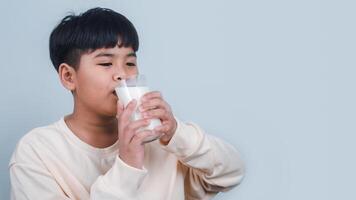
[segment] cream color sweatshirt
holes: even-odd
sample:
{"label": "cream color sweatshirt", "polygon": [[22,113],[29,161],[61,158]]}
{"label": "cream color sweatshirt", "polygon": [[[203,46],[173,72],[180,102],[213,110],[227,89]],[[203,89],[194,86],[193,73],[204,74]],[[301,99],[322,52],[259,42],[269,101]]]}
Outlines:
{"label": "cream color sweatshirt", "polygon": [[60,120],[50,125],[34,129],[25,135],[19,142],[9,164],[11,184],[11,199],[22,200],[61,200],[87,199],[104,200],[208,200],[221,191],[227,191],[238,185],[242,181],[244,170],[239,154],[233,146],[217,138],[207,134],[198,126],[192,123],[183,123],[177,119],[177,129],[171,141],[165,146],[157,140],[145,145],[145,157],[143,170],[129,166],[118,157],[118,142],[107,148],[96,148],[80,140],[68,127],[62,117]]}

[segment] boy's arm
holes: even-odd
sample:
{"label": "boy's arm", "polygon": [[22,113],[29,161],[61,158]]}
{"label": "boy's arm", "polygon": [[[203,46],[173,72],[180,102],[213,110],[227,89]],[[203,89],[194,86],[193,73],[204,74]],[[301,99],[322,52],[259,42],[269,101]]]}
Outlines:
{"label": "boy's arm", "polygon": [[75,187],[66,183],[61,174],[52,174],[48,168],[51,163],[47,163],[48,166],[43,163],[43,158],[38,154],[42,154],[32,147],[33,143],[20,142],[15,151],[9,165],[11,185],[11,200],[39,199],[47,200],[51,199],[66,200],[78,199],[107,200],[124,200],[129,199],[136,200],[140,199],[139,194],[136,192],[147,173],[146,169],[141,170],[130,166],[126,164],[117,156],[114,164],[110,170],[104,175],[99,177],[92,185],[90,189],[90,193],[81,186]]}
{"label": "boy's arm", "polygon": [[65,195],[59,186],[53,178],[50,173],[42,168],[36,166],[25,164],[14,163],[10,165],[11,192],[11,200],[16,200],[39,199],[49,199],[70,200],[70,198]]}
{"label": "boy's arm", "polygon": [[185,186],[186,196],[196,199],[204,199],[204,197],[212,196],[221,191],[226,191],[231,189],[241,183],[244,173],[244,165],[237,150],[231,145],[218,138],[205,134],[203,130],[198,126],[192,123],[183,123],[176,119],[177,123],[177,128],[174,135],[167,145],[161,144],[164,149],[175,154],[186,169]]}
{"label": "boy's arm", "polygon": [[13,154],[9,164],[9,169],[11,189],[11,200],[17,200],[40,199],[49,199],[70,200],[70,194],[65,194],[63,190],[56,181],[54,177],[46,167],[40,158],[39,153],[34,149],[35,142],[22,139],[19,142]]}
{"label": "boy's arm", "polygon": [[99,177],[94,183],[91,187],[91,198],[89,199],[96,200],[103,200],[101,199],[110,200],[123,200],[130,199],[135,200],[140,199],[139,195],[138,190],[144,179],[147,174],[147,170],[143,167],[143,170],[132,167],[128,165],[117,156],[115,162],[111,169],[104,175]]}

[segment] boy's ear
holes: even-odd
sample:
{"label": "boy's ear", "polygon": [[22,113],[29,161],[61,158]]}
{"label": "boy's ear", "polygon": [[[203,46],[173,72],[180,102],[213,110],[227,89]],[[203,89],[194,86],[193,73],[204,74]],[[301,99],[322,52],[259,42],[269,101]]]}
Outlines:
{"label": "boy's ear", "polygon": [[63,86],[67,89],[71,91],[74,91],[76,87],[75,81],[76,77],[76,72],[74,68],[69,65],[65,63],[62,63],[59,67],[58,71],[60,80]]}

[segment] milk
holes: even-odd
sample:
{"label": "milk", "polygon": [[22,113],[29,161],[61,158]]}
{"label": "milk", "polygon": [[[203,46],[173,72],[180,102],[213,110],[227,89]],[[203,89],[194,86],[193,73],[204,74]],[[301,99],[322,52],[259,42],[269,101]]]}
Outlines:
{"label": "milk", "polygon": [[[138,112],[138,107],[141,103],[140,99],[145,93],[149,92],[149,88],[146,86],[137,86],[133,87],[126,86],[122,87],[117,87],[115,90],[120,100],[124,105],[126,107],[131,100],[136,99],[137,103],[135,111],[131,117],[131,120],[135,121],[141,119],[142,117],[139,111]],[[157,126],[161,125],[161,121],[158,119],[151,119],[149,125],[142,130],[152,130]],[[151,141],[157,138],[153,137],[151,138],[146,138],[145,141]]]}

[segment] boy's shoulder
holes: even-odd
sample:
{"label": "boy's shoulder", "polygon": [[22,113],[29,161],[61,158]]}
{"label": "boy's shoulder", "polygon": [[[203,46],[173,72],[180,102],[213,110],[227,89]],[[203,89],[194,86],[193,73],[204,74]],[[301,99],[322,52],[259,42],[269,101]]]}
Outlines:
{"label": "boy's shoulder", "polygon": [[61,123],[63,119],[62,117],[60,120],[52,123],[48,125],[34,128],[27,133],[22,137],[18,143],[18,145],[22,145],[27,144],[35,145],[39,143],[43,143],[43,144],[47,143],[51,141],[57,141],[55,140],[59,138],[57,137],[63,137],[63,130],[61,126]]}
{"label": "boy's shoulder", "polygon": [[65,139],[63,128],[61,126],[63,119],[62,117],[60,120],[45,126],[37,127],[33,129],[28,132],[19,140],[13,153],[9,165],[16,162],[26,162],[27,158],[32,158],[45,150],[46,151],[53,149],[59,143]]}

